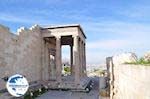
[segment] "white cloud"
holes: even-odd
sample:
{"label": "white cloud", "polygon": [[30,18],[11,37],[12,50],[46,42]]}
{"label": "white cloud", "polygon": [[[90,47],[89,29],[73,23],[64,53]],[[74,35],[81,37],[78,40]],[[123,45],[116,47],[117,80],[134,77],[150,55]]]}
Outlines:
{"label": "white cloud", "polygon": [[19,16],[16,16],[11,14],[1,13],[0,16],[0,20],[5,21],[14,22],[27,23],[29,22],[32,23],[32,21]]}
{"label": "white cloud", "polygon": [[113,49],[116,48],[114,49],[120,48],[124,46],[128,46],[127,45],[129,42],[126,40],[97,40],[99,41],[94,41],[87,43],[87,49]]}
{"label": "white cloud", "polygon": [[[89,32],[89,34],[92,38],[95,34],[97,38],[95,39],[88,40],[87,45],[87,60],[88,64],[101,63],[105,62],[105,58],[109,56],[111,56],[118,53],[127,52],[134,52],[138,54],[136,55],[141,55],[145,52],[149,50],[150,50],[149,44],[150,42],[149,38],[150,36],[150,24],[135,23],[114,21],[107,21],[103,22],[100,22],[84,24],[85,29],[88,29],[85,31]],[[89,36],[88,38],[90,38]]]}
{"label": "white cloud", "polygon": [[145,18],[143,19],[148,18],[150,17],[150,13],[148,13],[150,9],[150,6],[148,5],[136,5],[131,7],[129,8],[131,9],[124,9],[123,11],[119,11],[116,13],[120,13],[118,14],[132,18],[141,18],[139,19]]}
{"label": "white cloud", "polygon": [[121,34],[129,36],[137,34],[149,34],[150,30],[150,24],[134,23],[122,21],[99,21],[95,22],[88,22],[83,24],[83,25],[86,29],[86,31],[91,31],[97,34],[104,33],[111,33],[112,35],[115,34]]}
{"label": "white cloud", "polygon": [[47,21],[47,19],[44,19],[43,17],[43,19],[39,17],[34,17],[33,15],[29,16],[25,16],[20,14],[21,15],[17,14],[12,14],[4,13],[0,13],[0,20],[3,21],[11,22],[18,23],[27,24],[25,23],[30,24],[47,24],[52,20]]}

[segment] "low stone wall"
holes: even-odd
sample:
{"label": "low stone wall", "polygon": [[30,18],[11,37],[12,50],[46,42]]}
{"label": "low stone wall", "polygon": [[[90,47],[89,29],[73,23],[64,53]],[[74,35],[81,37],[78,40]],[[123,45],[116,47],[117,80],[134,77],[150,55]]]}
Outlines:
{"label": "low stone wall", "polygon": [[150,97],[150,76],[149,78],[150,72],[150,66],[136,65],[130,65],[124,64],[116,65],[112,63],[110,59],[107,59],[110,67],[109,70],[111,74],[110,75],[110,86],[111,90],[110,98],[113,99],[149,99]]}
{"label": "low stone wall", "polygon": [[114,95],[117,99],[149,99],[150,97],[150,81],[149,77],[150,73],[150,67],[146,66],[136,65],[119,65],[121,66],[114,67],[114,78],[115,76],[114,85],[114,89],[115,87],[114,91],[117,93]]}

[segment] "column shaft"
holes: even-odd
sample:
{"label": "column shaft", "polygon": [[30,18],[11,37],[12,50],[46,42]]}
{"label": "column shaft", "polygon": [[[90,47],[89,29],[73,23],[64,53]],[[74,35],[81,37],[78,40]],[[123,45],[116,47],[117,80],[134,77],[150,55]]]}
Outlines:
{"label": "column shaft", "polygon": [[82,76],[84,76],[85,67],[84,66],[84,49],[83,40],[82,43]]}
{"label": "column shaft", "polygon": [[86,46],[84,42],[84,73],[86,76]]}
{"label": "column shaft", "polygon": [[83,66],[82,68],[83,64],[82,66],[83,61],[82,63],[83,59],[82,54],[82,41],[81,38],[79,42],[81,43],[79,45],[80,49],[79,53],[80,57],[80,77],[82,77],[82,72]]}
{"label": "column shaft", "polygon": [[62,79],[61,78],[62,65],[61,62],[61,37],[56,37],[56,69],[57,73],[56,71],[57,79],[58,80],[56,81],[61,82]]}
{"label": "column shaft", "polygon": [[74,39],[73,53],[73,64],[75,71],[75,83],[78,84],[79,84],[80,78],[79,74],[80,76],[79,64],[79,46],[78,37],[76,36],[75,35],[73,39]]}
{"label": "column shaft", "polygon": [[72,76],[74,73],[73,60],[73,47],[74,46],[70,45],[70,62],[71,74]]}

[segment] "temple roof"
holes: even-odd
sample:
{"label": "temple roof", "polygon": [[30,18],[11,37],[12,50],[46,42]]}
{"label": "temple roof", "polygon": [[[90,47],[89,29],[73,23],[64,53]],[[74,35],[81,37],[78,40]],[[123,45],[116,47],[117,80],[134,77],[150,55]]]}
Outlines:
{"label": "temple roof", "polygon": [[57,25],[45,26],[40,27],[43,29],[54,29],[61,28],[74,27],[78,27],[86,39],[86,35],[85,35],[83,30],[81,26],[79,25],[81,24],[69,24],[65,25]]}

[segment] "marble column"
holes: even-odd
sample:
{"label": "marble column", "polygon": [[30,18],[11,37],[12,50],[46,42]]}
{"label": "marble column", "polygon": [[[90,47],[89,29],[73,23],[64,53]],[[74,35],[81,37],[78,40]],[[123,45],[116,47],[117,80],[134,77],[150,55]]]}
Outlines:
{"label": "marble column", "polygon": [[74,75],[74,71],[73,62],[73,47],[71,43],[70,48],[70,63],[71,71],[71,75]]}
{"label": "marble column", "polygon": [[48,42],[44,41],[44,45],[43,52],[44,50],[43,55],[44,53],[43,60],[43,69],[42,67],[43,73],[43,80],[48,80],[49,78],[49,71],[48,73],[49,65],[49,57],[48,46]]}
{"label": "marble column", "polygon": [[83,69],[82,65],[83,61],[82,63],[83,60],[82,55],[82,41],[81,38],[79,42],[80,42],[79,46],[80,44],[80,49],[79,53],[80,57],[80,77],[82,77],[82,69]]}
{"label": "marble column", "polygon": [[45,70],[44,67],[45,69],[45,64],[46,60],[45,62],[46,52],[45,50],[46,46],[46,42],[43,38],[42,41],[42,61],[41,72],[42,70],[41,76],[42,80],[46,80],[45,77]]}
{"label": "marble column", "polygon": [[56,37],[56,69],[57,73],[56,71],[57,79],[58,80],[56,81],[61,82],[62,78],[61,77],[62,68],[61,55],[61,37]]}
{"label": "marble column", "polygon": [[84,66],[84,74],[86,77],[86,46],[84,42],[83,47],[83,52],[84,56],[83,54],[84,60],[84,64],[83,62]]}
{"label": "marble column", "polygon": [[84,45],[82,40],[82,76],[84,76],[84,67],[85,69],[84,64]]}
{"label": "marble column", "polygon": [[79,61],[79,37],[78,36],[74,36],[73,39],[74,44],[73,45],[73,63],[75,74],[75,83],[78,84],[80,83],[80,72],[79,68],[80,70]]}

